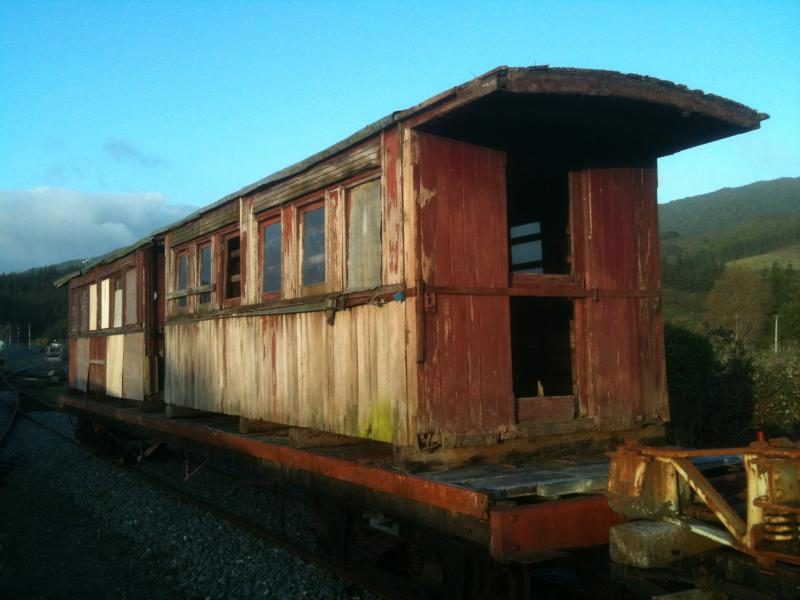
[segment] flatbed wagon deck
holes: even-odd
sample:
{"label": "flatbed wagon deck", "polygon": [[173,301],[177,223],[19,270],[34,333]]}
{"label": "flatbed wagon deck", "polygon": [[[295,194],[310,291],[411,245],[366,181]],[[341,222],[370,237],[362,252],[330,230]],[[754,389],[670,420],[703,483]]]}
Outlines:
{"label": "flatbed wagon deck", "polygon": [[423,523],[428,526],[489,547],[493,557],[499,560],[512,560],[553,549],[591,546],[606,543],[609,527],[620,520],[602,495],[606,487],[609,461],[605,456],[540,460],[519,465],[503,464],[474,465],[424,473],[406,473],[392,464],[391,445],[372,442],[308,448],[293,448],[285,430],[246,434],[238,431],[238,420],[216,415],[168,419],[163,413],[147,413],[116,400],[95,400],[65,395],[58,403],[62,409],[102,423],[188,448],[197,447],[255,460],[264,470],[286,482],[300,483],[314,491],[343,499],[350,503],[382,509],[393,516]]}

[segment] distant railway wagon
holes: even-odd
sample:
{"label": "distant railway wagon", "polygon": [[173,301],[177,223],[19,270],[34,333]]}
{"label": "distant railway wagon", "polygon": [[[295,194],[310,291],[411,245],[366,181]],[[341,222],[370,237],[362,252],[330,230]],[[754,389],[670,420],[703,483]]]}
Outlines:
{"label": "distant railway wagon", "polygon": [[[575,475],[571,484],[545,485],[541,468],[498,479],[496,474],[409,476],[402,471],[411,464],[501,463],[511,451],[518,457],[555,446],[577,448],[621,438],[659,438],[669,417],[664,356],[657,207],[657,158],[756,128],[766,116],[729,100],[649,77],[580,69],[501,67],[368,126],[327,149],[225,197],[132,246],[109,255],[64,278],[70,298],[70,386],[95,399],[65,399],[66,406],[92,416],[257,457],[318,481],[341,483],[362,502],[377,503],[388,511],[490,546],[494,557],[505,559],[535,550],[602,542],[613,518],[603,498],[545,508],[532,497],[602,490],[608,473]],[[190,414],[237,416],[242,433],[264,432],[263,438],[191,426]],[[340,447],[337,457],[301,448],[315,445]],[[283,428],[295,433],[279,443],[265,435]],[[370,441],[373,455],[357,454],[358,443]],[[166,415],[131,411],[130,404],[149,410],[165,408]]]}

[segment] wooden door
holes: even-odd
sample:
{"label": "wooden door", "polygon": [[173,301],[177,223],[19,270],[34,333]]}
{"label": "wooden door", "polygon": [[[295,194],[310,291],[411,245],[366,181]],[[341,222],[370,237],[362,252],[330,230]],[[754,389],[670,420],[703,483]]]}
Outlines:
{"label": "wooden door", "polygon": [[[506,295],[492,295],[491,289],[505,290],[508,285],[508,258],[506,204],[505,154],[499,151],[425,133],[418,133],[417,173],[417,197],[419,232],[419,269],[424,288],[424,359],[420,365],[417,422],[419,433],[450,432],[493,432],[514,422],[514,401],[511,382],[510,329],[509,301]],[[483,293],[473,293],[479,287]]]}

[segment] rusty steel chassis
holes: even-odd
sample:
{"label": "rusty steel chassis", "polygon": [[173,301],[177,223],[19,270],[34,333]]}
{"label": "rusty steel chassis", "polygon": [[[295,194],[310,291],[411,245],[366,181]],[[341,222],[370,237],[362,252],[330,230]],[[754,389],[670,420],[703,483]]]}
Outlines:
{"label": "rusty steel chassis", "polygon": [[112,403],[67,396],[59,400],[60,408],[117,429],[121,428],[137,435],[168,442],[207,455],[218,453],[227,457],[237,456],[253,465],[255,469],[270,478],[303,488],[318,496],[336,499],[344,504],[379,510],[411,525],[420,526],[484,547],[495,561],[502,563],[518,562],[527,563],[561,550],[593,547],[608,543],[609,528],[624,519],[612,511],[604,495],[595,494],[529,504],[511,505],[495,502],[483,491],[436,482],[388,468],[370,465],[276,444],[249,436],[213,428],[188,420],[168,419],[160,415],[116,406]]}
{"label": "rusty steel chassis", "polygon": [[[613,509],[629,518],[654,518],[680,523],[698,534],[751,555],[761,567],[771,568],[778,562],[800,565],[800,446],[770,444],[759,434],[759,440],[746,447],[703,450],[644,447],[635,442],[628,442],[611,454],[608,493],[609,502]],[[690,459],[697,457],[720,457],[741,455],[746,483],[744,494],[746,498],[744,519]],[[716,523],[712,525],[693,518],[697,505],[692,503],[692,495],[701,501],[714,516]]]}

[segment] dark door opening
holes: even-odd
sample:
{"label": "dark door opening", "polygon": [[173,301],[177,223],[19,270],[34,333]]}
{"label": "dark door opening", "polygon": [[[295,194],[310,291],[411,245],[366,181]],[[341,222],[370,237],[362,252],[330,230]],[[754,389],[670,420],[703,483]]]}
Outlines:
{"label": "dark door opening", "polygon": [[511,304],[512,353],[513,386],[516,397],[563,396],[573,394],[572,356],[572,321],[573,307],[569,299],[553,298],[512,297]]}
{"label": "dark door opening", "polygon": [[[570,206],[567,168],[519,154],[509,155],[507,164],[509,269],[513,284],[542,281],[547,276],[567,276],[571,274]],[[523,420],[523,413],[550,418],[572,418],[575,389],[573,374],[573,303],[571,298],[516,296],[510,299],[512,366],[514,395],[518,400],[518,417]],[[561,398],[556,411],[546,403]]]}

